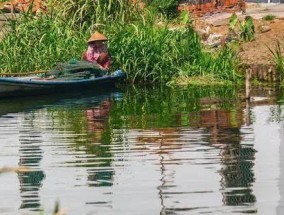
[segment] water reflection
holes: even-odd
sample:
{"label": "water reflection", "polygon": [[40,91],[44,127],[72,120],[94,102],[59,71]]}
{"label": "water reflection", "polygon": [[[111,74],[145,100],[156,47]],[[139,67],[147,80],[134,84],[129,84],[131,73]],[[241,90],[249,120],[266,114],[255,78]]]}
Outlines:
{"label": "water reflection", "polygon": [[20,193],[22,200],[20,208],[25,209],[37,210],[41,209],[40,199],[39,195],[39,191],[42,185],[43,181],[45,177],[44,171],[41,170],[40,166],[40,162],[43,156],[43,152],[41,149],[41,144],[43,143],[42,139],[41,130],[34,128],[33,121],[35,117],[33,114],[27,114],[23,116],[22,127],[19,131],[19,139],[20,143],[19,152],[19,166],[29,167],[32,170],[24,173],[18,173],[18,176],[20,184]]}
{"label": "water reflection", "polygon": [[[144,152],[155,153],[159,154],[159,160],[161,176],[160,180],[161,184],[158,187],[158,191],[161,201],[161,214],[172,213],[180,211],[186,211],[197,210],[206,211],[206,206],[199,203],[187,205],[187,207],[173,207],[165,200],[170,198],[175,199],[176,203],[180,202],[180,197],[186,193],[186,190],[179,192],[175,191],[179,185],[176,182],[175,175],[178,175],[177,171],[179,165],[185,165],[188,160],[195,154],[194,151],[210,153],[214,148],[219,150],[218,155],[222,166],[218,170],[221,177],[220,183],[221,187],[220,191],[223,197],[223,204],[226,206],[244,206],[243,212],[255,212],[254,207],[250,208],[256,202],[256,198],[253,192],[252,187],[254,180],[253,168],[255,151],[253,147],[253,139],[243,141],[245,135],[241,130],[244,123],[243,108],[239,105],[228,107],[224,106],[224,100],[220,98],[208,98],[203,97],[194,101],[179,100],[177,104],[172,101],[171,107],[177,107],[175,111],[163,112],[159,114],[164,115],[171,115],[173,120],[168,125],[174,124],[176,128],[153,128],[152,122],[144,119],[138,115],[132,114],[136,119],[132,120],[130,116],[129,122],[137,121],[129,127],[143,125],[143,131],[138,132],[136,146],[141,148]],[[209,168],[215,166],[216,158],[209,154],[208,158],[192,158],[192,162],[200,162]],[[192,111],[191,107],[187,113],[183,107],[187,107],[187,102],[192,102],[192,106],[199,107],[197,111]],[[163,119],[154,109],[148,110],[152,115],[152,119]],[[154,106],[158,103],[153,100],[147,100]],[[187,156],[182,158],[182,154],[187,152]],[[253,133],[250,128],[245,132]],[[191,191],[197,193],[201,191]],[[204,186],[200,183],[199,186]],[[190,183],[190,181],[184,183]]]}
{"label": "water reflection", "polygon": [[[114,171],[111,167],[110,169],[112,159],[112,155],[110,152],[110,142],[109,127],[108,120],[112,102],[110,98],[107,98],[99,103],[98,105],[90,107],[86,110],[88,129],[88,133],[90,144],[90,146],[88,146],[88,150],[91,150],[94,155],[99,158],[106,158],[101,164],[93,166],[96,168],[90,168],[86,171],[88,171],[88,182],[89,186],[112,186],[112,178]],[[104,145],[104,147],[101,146]]]}
{"label": "water reflection", "polygon": [[[238,106],[236,109],[226,110],[212,108],[212,110],[202,110],[194,114],[198,120],[194,120],[193,124],[207,129],[210,134],[208,137],[208,143],[220,149],[220,156],[222,167],[219,172],[221,176],[221,190],[223,197],[223,204],[229,206],[243,206],[252,205],[256,202],[256,198],[253,192],[252,187],[254,180],[254,176],[253,167],[255,158],[254,139],[251,139],[244,144],[243,140],[245,134],[241,132],[242,124],[244,124],[241,119],[245,119],[245,124],[250,124],[248,118],[243,116],[243,112]],[[250,133],[254,132],[250,128]]]}
{"label": "water reflection", "polygon": [[[63,99],[53,103],[18,113],[21,120],[16,121],[19,135],[14,139],[20,142],[20,146],[14,146],[19,152],[19,165],[30,166],[34,172],[18,174],[20,185],[21,209],[28,211],[44,208],[52,209],[57,197],[66,204],[71,214],[173,214],[227,213],[231,214],[260,212],[257,204],[261,198],[255,187],[259,173],[255,167],[258,155],[255,136],[259,135],[255,128],[256,119],[262,119],[262,111],[256,112],[255,107],[261,105],[266,107],[269,103],[254,101],[247,103],[240,100],[236,89],[225,87],[221,89],[202,88],[177,90],[171,89],[131,89],[123,94],[111,93]],[[270,121],[282,121],[278,108],[271,109],[266,115],[271,117]],[[4,141],[0,147],[9,147],[8,141]],[[3,129],[0,125],[1,135],[5,135]],[[11,125],[7,123],[5,132]],[[0,160],[4,157],[0,153]]]}
{"label": "water reflection", "polygon": [[111,102],[110,98],[105,99],[107,100],[102,101],[99,105],[88,108],[86,111],[88,126],[88,131],[90,135],[90,140],[94,143],[100,143],[104,131],[108,125],[107,126],[109,115],[109,114],[111,107]]}

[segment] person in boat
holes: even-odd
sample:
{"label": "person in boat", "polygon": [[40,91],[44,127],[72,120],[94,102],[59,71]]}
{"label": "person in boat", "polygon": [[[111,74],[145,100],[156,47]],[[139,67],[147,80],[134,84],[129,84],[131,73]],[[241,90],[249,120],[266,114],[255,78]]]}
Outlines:
{"label": "person in boat", "polygon": [[109,54],[108,51],[107,47],[105,43],[108,39],[107,38],[105,35],[97,31],[89,38],[90,39],[86,42],[88,43],[88,47],[86,52],[84,53],[83,58],[85,60],[89,62],[94,63],[96,62],[100,67],[100,68],[104,70],[108,70],[111,63],[111,59]]}

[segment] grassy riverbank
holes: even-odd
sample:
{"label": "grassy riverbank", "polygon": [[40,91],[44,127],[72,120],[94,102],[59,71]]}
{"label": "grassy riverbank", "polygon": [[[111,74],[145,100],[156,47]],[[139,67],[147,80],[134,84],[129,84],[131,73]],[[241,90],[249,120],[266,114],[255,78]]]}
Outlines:
{"label": "grassy riverbank", "polygon": [[210,77],[210,79],[234,82],[240,78],[237,73],[238,60],[234,51],[228,47],[223,47],[212,52],[208,52],[203,46],[198,35],[192,27],[190,17],[184,14],[180,20],[185,27],[175,30],[170,30],[167,24],[169,20],[162,15],[146,8],[141,9],[127,0],[115,1],[77,1],[76,4],[70,0],[60,1],[53,0],[50,4],[58,7],[49,7],[48,13],[35,16],[28,14],[22,14],[18,19],[8,21],[9,30],[0,44],[0,64],[2,72],[24,72],[49,69],[57,62],[69,60],[73,58],[81,59],[81,54],[86,48],[85,42],[94,30],[98,30],[106,34],[109,38],[109,48],[113,61],[113,69],[121,68],[127,72],[129,78],[132,82],[141,83],[150,82],[169,83],[180,78],[201,77]]}

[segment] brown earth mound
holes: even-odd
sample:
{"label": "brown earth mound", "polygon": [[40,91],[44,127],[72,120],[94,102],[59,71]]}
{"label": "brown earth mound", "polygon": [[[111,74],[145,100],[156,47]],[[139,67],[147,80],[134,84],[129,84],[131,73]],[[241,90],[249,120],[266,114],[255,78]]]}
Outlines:
{"label": "brown earth mound", "polygon": [[[275,50],[276,40],[280,42],[282,50],[283,57],[284,55],[284,4],[271,5],[267,4],[249,4],[247,8],[247,13],[245,14],[237,13],[239,20],[243,20],[246,15],[252,16],[256,30],[255,39],[249,42],[241,42],[240,50],[239,51],[242,62],[249,64],[269,64],[273,62],[273,58],[269,49]],[[224,35],[224,37],[228,34],[229,30],[229,19],[231,15],[230,13],[223,13],[210,16],[204,17],[196,22],[196,27],[198,28],[205,29],[208,25],[210,28],[210,32],[212,33]],[[269,15],[269,16],[273,15],[275,17],[272,21],[267,21],[263,20]]]}

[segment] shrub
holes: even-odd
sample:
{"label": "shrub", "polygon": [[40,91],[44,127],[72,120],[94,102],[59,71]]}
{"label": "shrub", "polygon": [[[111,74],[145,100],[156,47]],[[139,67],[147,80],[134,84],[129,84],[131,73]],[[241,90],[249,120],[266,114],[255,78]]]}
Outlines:
{"label": "shrub", "polygon": [[175,18],[178,14],[177,8],[180,1],[178,0],[145,0],[145,3],[149,6],[155,8],[158,12],[163,14],[167,16],[169,18]]}
{"label": "shrub", "polygon": [[269,14],[265,16],[262,18],[262,19],[266,21],[271,21],[275,19],[277,17],[275,15]]}

